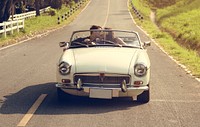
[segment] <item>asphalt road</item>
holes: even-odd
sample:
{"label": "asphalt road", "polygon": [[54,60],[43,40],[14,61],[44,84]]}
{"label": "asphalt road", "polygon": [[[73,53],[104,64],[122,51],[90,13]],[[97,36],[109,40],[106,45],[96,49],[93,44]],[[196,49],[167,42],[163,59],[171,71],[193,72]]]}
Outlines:
{"label": "asphalt road", "polygon": [[56,99],[55,79],[56,64],[62,52],[58,45],[59,42],[68,40],[73,30],[87,29],[94,24],[111,27],[117,29],[125,29],[138,31],[141,37],[142,41],[148,41],[149,39],[133,22],[127,8],[127,0],[92,0],[85,10],[69,25],[61,29],[48,34],[48,35],[31,40],[6,49],[0,50],[0,127],[16,127],[27,113],[27,112],[41,95],[42,94],[47,94],[42,103],[36,110],[29,121],[24,125],[27,127],[86,127],[90,126],[93,127],[157,127],[200,127],[200,83],[189,75],[156,46],[154,43],[148,49],[149,56],[151,61],[151,101],[146,104],[141,104],[136,102],[132,102],[130,98],[120,98],[108,100],[91,99],[87,98],[70,96],[65,103],[59,104]]}

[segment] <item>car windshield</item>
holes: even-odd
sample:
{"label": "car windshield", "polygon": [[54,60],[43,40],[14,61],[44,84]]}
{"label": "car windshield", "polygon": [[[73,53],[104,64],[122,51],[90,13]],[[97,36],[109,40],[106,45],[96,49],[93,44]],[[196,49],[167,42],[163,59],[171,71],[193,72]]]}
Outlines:
{"label": "car windshield", "polygon": [[101,46],[105,46],[122,47],[128,47],[141,48],[141,45],[140,40],[137,33],[131,31],[113,30],[80,30],[82,31],[77,31],[73,32],[73,33],[70,40],[70,47],[74,48],[83,47],[88,47]]}

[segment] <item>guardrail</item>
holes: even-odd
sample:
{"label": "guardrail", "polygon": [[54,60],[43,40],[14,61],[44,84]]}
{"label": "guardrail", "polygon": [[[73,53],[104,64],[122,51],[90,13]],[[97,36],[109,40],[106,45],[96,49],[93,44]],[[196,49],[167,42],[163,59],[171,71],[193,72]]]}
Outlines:
{"label": "guardrail", "polygon": [[11,21],[0,23],[0,34],[2,34],[3,32],[5,38],[7,36],[7,32],[11,32],[12,35],[13,33],[14,32],[12,31],[17,30],[18,33],[19,31],[19,29],[24,28],[24,19],[20,20]]}
{"label": "guardrail", "polygon": [[[4,38],[5,37],[7,36],[7,32],[11,32],[9,33],[13,34],[13,31],[16,30],[19,32],[19,29],[24,29],[24,20],[31,17],[35,17],[36,16],[36,12],[34,11],[29,12],[20,14],[16,14],[12,16],[14,17],[11,16],[7,22],[0,23],[0,34],[4,34]],[[62,17],[62,20],[66,20],[69,17],[76,11],[85,4],[88,0],[83,0],[79,2],[76,5],[63,15],[60,17],[58,17],[58,24],[60,24],[61,20]],[[43,13],[49,9],[51,7],[46,7],[48,8],[40,9],[40,13]]]}
{"label": "guardrail", "polygon": [[131,5],[132,9],[136,15],[139,19],[139,20],[143,20],[144,18],[141,14],[136,8],[131,1]]}
{"label": "guardrail", "polygon": [[71,8],[64,14],[60,16],[58,16],[57,20],[58,18],[58,24],[60,24],[62,20],[63,21],[68,19],[66,18],[68,18],[76,11],[84,5],[88,0],[83,0],[79,2],[75,5],[75,6]]}
{"label": "guardrail", "polygon": [[[11,15],[8,21],[6,22],[0,23],[0,34],[4,34],[5,39],[7,36],[7,32],[11,32],[9,33],[13,34],[13,31],[16,30],[17,30],[18,33],[19,31],[19,29],[24,29],[24,20],[28,18],[35,17],[36,15],[36,11],[30,11],[30,12],[19,14],[12,15],[14,16],[12,17]],[[47,8],[40,9],[40,13],[45,13],[43,12],[49,11],[47,10],[51,8],[49,7],[45,7]]]}
{"label": "guardrail", "polygon": [[[32,11],[24,13],[20,14],[16,14],[12,16],[14,17],[10,16],[9,20],[18,20],[25,19],[33,17],[37,16],[36,15],[36,11]],[[49,7],[45,7],[47,8],[40,9],[40,13],[45,13],[43,12],[49,11],[47,10],[51,8]]]}

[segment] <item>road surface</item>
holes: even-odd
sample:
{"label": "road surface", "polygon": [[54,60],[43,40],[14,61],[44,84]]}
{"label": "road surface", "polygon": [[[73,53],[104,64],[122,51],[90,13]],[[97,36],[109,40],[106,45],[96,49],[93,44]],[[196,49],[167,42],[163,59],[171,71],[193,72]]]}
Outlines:
{"label": "road surface", "polygon": [[134,23],[127,8],[127,0],[92,0],[87,7],[72,23],[65,27],[50,33],[45,36],[36,38],[20,44],[1,50],[0,51],[0,127],[14,127],[18,126],[35,127],[89,127],[165,127],[196,127],[200,126],[200,83],[189,75],[164,53],[153,43],[148,49],[149,56],[151,61],[151,99],[149,103],[145,104],[141,104],[136,102],[132,102],[129,98],[124,99],[120,98],[109,100],[92,99],[83,97],[76,97],[72,96],[67,99],[65,103],[59,104],[56,99],[56,90],[55,86],[56,78],[56,64],[62,52],[58,45],[59,41],[68,41],[72,31],[83,29],[87,29],[94,24],[110,27],[117,29],[135,30],[140,34],[142,41],[146,41],[150,40],[148,36],[143,33]]}

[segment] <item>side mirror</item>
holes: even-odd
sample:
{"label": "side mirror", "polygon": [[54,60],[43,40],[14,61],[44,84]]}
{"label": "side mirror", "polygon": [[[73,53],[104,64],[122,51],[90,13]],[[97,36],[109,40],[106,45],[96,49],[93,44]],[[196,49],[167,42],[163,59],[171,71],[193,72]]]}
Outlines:
{"label": "side mirror", "polygon": [[61,47],[65,47],[67,44],[67,42],[60,42],[59,45]]}
{"label": "side mirror", "polygon": [[69,47],[69,42],[60,42],[59,45],[61,47],[63,47],[63,52],[67,50]]}
{"label": "side mirror", "polygon": [[145,42],[144,43],[144,48],[151,46],[151,42],[149,41]]}

